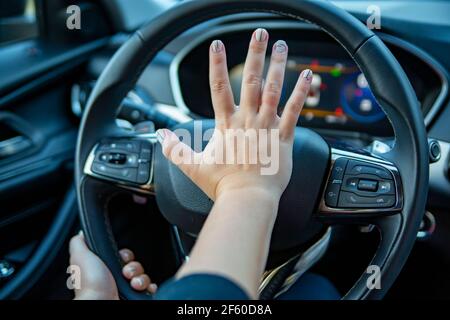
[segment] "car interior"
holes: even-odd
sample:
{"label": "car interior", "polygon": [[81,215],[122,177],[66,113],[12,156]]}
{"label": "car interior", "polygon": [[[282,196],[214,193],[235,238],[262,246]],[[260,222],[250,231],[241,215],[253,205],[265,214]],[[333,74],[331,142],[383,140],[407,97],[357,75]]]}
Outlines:
{"label": "car interior", "polygon": [[[449,87],[450,55],[450,1],[283,0],[258,1],[194,0],[0,0],[0,300],[73,300],[73,291],[67,287],[70,238],[83,228],[89,245],[110,267],[123,299],[152,299],[148,295],[134,292],[120,275],[117,248],[131,248],[155,284],[162,284],[173,276],[189,255],[213,202],[164,159],[154,140],[157,128],[182,128],[191,132],[193,120],[201,120],[206,129],[214,126],[208,76],[208,49],[212,40],[221,39],[226,45],[231,87],[238,97],[250,34],[259,27],[270,31],[270,44],[281,38],[290,46],[280,108],[285,104],[301,71],[309,67],[314,73],[310,90],[298,124],[298,139],[295,143],[293,180],[281,202],[266,269],[260,287],[260,299],[271,300],[288,287],[291,279],[310,271],[328,278],[346,299],[450,299],[450,102]],[[365,287],[370,265],[381,265],[381,287],[374,290]],[[369,31],[369,21],[376,23]]]}

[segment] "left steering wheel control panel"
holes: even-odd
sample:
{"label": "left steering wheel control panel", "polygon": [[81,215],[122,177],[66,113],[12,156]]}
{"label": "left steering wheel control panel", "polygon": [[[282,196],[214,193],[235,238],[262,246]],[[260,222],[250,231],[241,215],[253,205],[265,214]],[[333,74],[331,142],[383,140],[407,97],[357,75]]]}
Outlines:
{"label": "left steering wheel control panel", "polygon": [[103,141],[96,146],[90,155],[86,164],[85,173],[94,177],[115,182],[122,185],[127,185],[141,188],[150,185],[152,177],[152,166],[153,146],[151,142],[143,140],[111,140]]}
{"label": "left steering wheel control panel", "polygon": [[367,212],[394,211],[401,208],[401,198],[400,183],[398,173],[395,168],[388,165],[351,158],[343,157],[335,158],[328,180],[324,195],[324,202],[326,211],[335,211],[354,212],[363,211]]}

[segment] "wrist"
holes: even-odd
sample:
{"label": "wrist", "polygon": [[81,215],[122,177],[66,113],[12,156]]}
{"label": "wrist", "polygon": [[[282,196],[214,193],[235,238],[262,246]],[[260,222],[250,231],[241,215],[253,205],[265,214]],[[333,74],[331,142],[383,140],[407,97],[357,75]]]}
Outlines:
{"label": "wrist", "polygon": [[119,300],[119,297],[117,293],[110,294],[103,292],[99,292],[91,290],[78,290],[75,294],[74,300]]}
{"label": "wrist", "polygon": [[242,197],[249,195],[253,197],[271,200],[278,203],[281,197],[280,193],[270,188],[270,189],[259,187],[243,187],[241,188],[228,188],[217,193],[217,198],[228,196],[232,195]]}
{"label": "wrist", "polygon": [[232,205],[233,203],[237,202],[246,207],[252,207],[251,204],[255,204],[260,207],[270,209],[266,211],[276,214],[278,210],[278,206],[280,199],[281,195],[271,189],[267,189],[254,186],[256,187],[234,188],[230,189],[230,188],[225,189],[218,193],[217,194],[215,202],[220,202],[226,204]]}
{"label": "wrist", "polygon": [[270,199],[278,204],[283,192],[276,184],[268,185],[266,181],[262,181],[258,179],[224,179],[219,182],[215,190],[214,199],[215,201],[220,197],[226,196],[232,194],[238,196],[238,199],[241,199],[249,194],[259,198],[266,199]]}

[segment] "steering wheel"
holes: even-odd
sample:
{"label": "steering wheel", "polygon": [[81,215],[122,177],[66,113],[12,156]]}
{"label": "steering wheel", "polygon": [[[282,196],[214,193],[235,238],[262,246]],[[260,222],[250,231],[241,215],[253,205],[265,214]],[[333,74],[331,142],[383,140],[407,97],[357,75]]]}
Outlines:
{"label": "steering wheel", "polygon": [[[426,133],[417,99],[405,73],[389,50],[376,35],[350,14],[325,1],[257,0],[194,0],[175,6],[140,29],[119,49],[103,72],[90,96],[80,127],[76,157],[76,185],[81,219],[88,245],[107,264],[115,279],[123,299],[152,299],[147,295],[135,292],[121,275],[121,264],[106,213],[105,203],[117,187],[139,192],[154,193],[160,210],[168,221],[186,233],[197,235],[213,204],[208,197],[174,166],[166,161],[153,135],[141,135],[128,132],[116,126],[115,118],[121,101],[133,87],[142,72],[159,50],[184,31],[206,20],[230,14],[246,12],[266,12],[314,23],[329,34],[344,47],[365,75],[375,97],[389,118],[395,133],[395,146],[381,157],[338,145],[330,145],[319,135],[305,128],[297,128],[293,154],[294,164],[292,178],[280,202],[279,211],[272,237],[271,252],[294,248],[311,240],[319,233],[323,225],[349,224],[374,225],[379,229],[381,240],[371,264],[380,267],[381,288],[366,285],[371,273],[363,273],[344,298],[349,299],[381,299],[391,286],[402,268],[413,246],[425,208],[428,188],[428,159]],[[194,125],[186,122],[178,127],[193,133]],[[204,120],[202,128],[206,130],[215,124],[211,121]]]}

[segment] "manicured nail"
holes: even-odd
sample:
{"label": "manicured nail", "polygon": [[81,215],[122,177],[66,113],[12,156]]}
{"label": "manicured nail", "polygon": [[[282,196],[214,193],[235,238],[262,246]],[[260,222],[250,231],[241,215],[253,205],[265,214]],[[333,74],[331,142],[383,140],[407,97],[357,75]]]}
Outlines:
{"label": "manicured nail", "polygon": [[163,129],[162,131],[161,129],[159,130],[157,130],[156,135],[157,139],[160,144],[163,144],[164,140],[166,136],[166,134]]}
{"label": "manicured nail", "polygon": [[156,293],[156,292],[158,288],[158,286],[156,284],[152,283],[149,285],[149,291],[152,293]]}
{"label": "manicured nail", "polygon": [[132,281],[136,283],[134,284],[140,287],[142,287],[144,284],[144,280],[142,278],[138,277],[137,278],[133,278]]}
{"label": "manicured nail", "polygon": [[265,29],[259,28],[255,31],[255,38],[258,42],[262,42],[266,41],[267,37],[267,31]]}
{"label": "manicured nail", "polygon": [[310,69],[306,69],[302,72],[301,77],[306,79],[307,81],[311,81],[312,79],[313,73]]}
{"label": "manicured nail", "polygon": [[278,53],[285,53],[287,50],[287,45],[285,41],[281,40],[278,40],[274,45],[274,50]]}
{"label": "manicured nail", "polygon": [[218,40],[214,40],[212,43],[212,51],[216,53],[218,53],[222,51],[223,49],[223,45],[222,41]]}
{"label": "manicured nail", "polygon": [[122,260],[126,261],[124,262],[129,262],[131,259],[130,254],[127,252],[120,252],[120,254],[122,258]]}
{"label": "manicured nail", "polygon": [[128,266],[127,268],[126,266],[125,273],[129,276],[127,277],[132,277],[134,274],[136,270],[136,268],[132,266]]}

